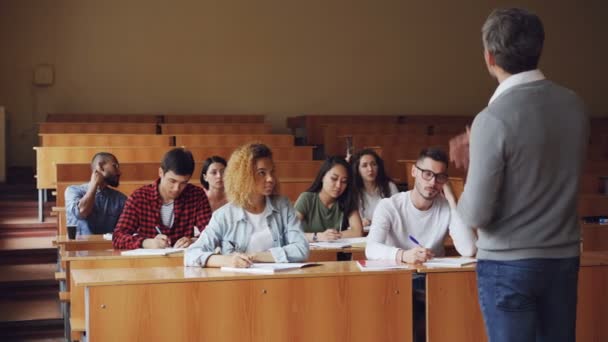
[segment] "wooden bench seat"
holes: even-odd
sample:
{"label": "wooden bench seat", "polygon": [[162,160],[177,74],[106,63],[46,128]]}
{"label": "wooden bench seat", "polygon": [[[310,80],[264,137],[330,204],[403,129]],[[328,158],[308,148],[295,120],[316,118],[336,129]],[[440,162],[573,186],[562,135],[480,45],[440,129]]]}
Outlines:
{"label": "wooden bench seat", "polygon": [[289,147],[294,146],[294,139],[293,135],[281,134],[187,134],[175,135],[175,146],[232,146],[236,147],[251,142],[260,142],[272,147]]}
{"label": "wooden bench seat", "polygon": [[244,123],[265,123],[265,115],[261,114],[167,114],[163,116],[163,123],[237,123],[235,124]]}
{"label": "wooden bench seat", "polygon": [[172,124],[160,124],[162,134],[169,134],[173,135],[184,134],[272,134],[272,128],[270,124],[264,123],[254,123],[232,124],[220,124],[198,123],[176,123]]}
{"label": "wooden bench seat", "polygon": [[57,146],[86,146],[90,147],[99,146],[138,146],[145,147],[149,146],[164,147],[173,146],[173,136],[150,134],[115,134],[69,133],[53,134],[41,133],[39,135],[40,145],[48,147]]}
{"label": "wooden bench seat", "polygon": [[156,123],[161,122],[161,115],[157,114],[113,114],[91,113],[48,113],[46,120],[48,122],[72,122],[95,123],[101,122],[124,123]]}
{"label": "wooden bench seat", "polygon": [[93,123],[89,122],[74,122],[70,123],[66,122],[44,122],[39,124],[39,133],[74,133],[79,134],[90,133],[123,134],[157,134],[157,123],[152,123],[106,122],[97,122]]}

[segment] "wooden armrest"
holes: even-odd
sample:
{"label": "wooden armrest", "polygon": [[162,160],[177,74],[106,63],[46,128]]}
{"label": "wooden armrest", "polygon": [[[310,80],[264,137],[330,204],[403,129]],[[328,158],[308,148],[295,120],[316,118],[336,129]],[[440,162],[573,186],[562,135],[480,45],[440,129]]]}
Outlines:
{"label": "wooden armrest", "polygon": [[55,279],[60,281],[62,280],[66,280],[66,272],[55,272],[54,275],[55,275]]}

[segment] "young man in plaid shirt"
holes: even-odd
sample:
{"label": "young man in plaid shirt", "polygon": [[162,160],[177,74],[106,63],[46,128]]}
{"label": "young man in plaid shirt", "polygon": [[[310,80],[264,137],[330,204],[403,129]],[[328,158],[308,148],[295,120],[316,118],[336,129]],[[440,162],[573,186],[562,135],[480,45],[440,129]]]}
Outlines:
{"label": "young man in plaid shirt", "polygon": [[155,183],[138,188],[128,199],[113,234],[113,248],[121,249],[181,247],[188,247],[193,241],[195,227],[201,230],[206,227],[211,217],[212,212],[207,198],[202,188],[188,183],[194,170],[195,163],[191,152],[181,148],[175,148],[165,154],[159,169],[159,178]]}

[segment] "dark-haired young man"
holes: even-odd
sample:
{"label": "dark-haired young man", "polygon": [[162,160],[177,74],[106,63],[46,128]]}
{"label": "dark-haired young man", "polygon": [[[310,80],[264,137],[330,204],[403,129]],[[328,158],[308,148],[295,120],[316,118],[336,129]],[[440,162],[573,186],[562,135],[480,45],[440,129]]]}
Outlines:
{"label": "dark-haired young man", "polygon": [[92,172],[90,182],[80,185],[73,185],[66,188],[65,193],[66,219],[68,226],[77,226],[77,235],[84,235],[112,233],[125,204],[126,196],[120,192],[110,187],[118,187],[121,174],[118,161],[114,155],[106,152],[99,152],[92,158],[91,165]]}
{"label": "dark-haired young man", "polygon": [[366,254],[368,259],[394,260],[400,262],[415,263],[422,263],[435,256],[444,256],[444,238],[449,233],[453,239],[456,249],[461,255],[470,256],[475,255],[475,235],[472,229],[465,226],[458,217],[455,210],[456,206],[455,197],[448,182],[447,168],[448,164],[447,154],[441,150],[434,148],[429,148],[421,151],[418,159],[411,171],[412,175],[415,179],[414,187],[411,191],[399,193],[381,200],[375,209],[367,241]]}
{"label": "dark-haired young man", "polygon": [[203,189],[188,183],[193,173],[195,164],[191,152],[181,148],[175,148],[165,154],[159,169],[159,179],[154,183],[138,189],[130,196],[126,203],[113,235],[113,246],[118,249],[181,247],[187,247],[193,242],[194,226],[201,230],[205,228],[209,221],[212,213],[209,203]]}
{"label": "dark-haired young man", "polygon": [[[487,107],[476,116],[470,132],[470,160],[466,186],[458,204],[458,211],[463,221],[470,226],[479,228],[477,276],[479,300],[490,342],[505,341],[575,341],[575,335],[580,233],[576,213],[579,178],[585,157],[589,131],[588,117],[581,99],[573,92],[546,79],[538,67],[544,40],[544,29],[539,17],[525,10],[513,8],[496,10],[490,14],[482,28],[485,61],[490,74],[500,82]],[[466,153],[456,155],[455,159],[466,157]],[[466,147],[466,136],[459,146]]]}

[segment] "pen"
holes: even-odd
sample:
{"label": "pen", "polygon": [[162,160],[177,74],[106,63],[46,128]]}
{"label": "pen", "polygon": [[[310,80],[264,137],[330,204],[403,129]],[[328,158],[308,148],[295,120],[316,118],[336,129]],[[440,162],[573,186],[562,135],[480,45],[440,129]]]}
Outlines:
{"label": "pen", "polygon": [[162,235],[162,233],[158,226],[155,226],[155,231],[156,229],[157,233]]}
{"label": "pen", "polygon": [[425,247],[420,244],[412,235],[409,235],[409,239],[414,243],[419,246],[425,248]]}
{"label": "pen", "polygon": [[233,250],[233,252],[237,252],[237,248],[236,243],[235,243],[232,241],[228,240],[227,242],[230,244]]}

